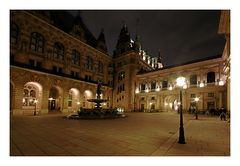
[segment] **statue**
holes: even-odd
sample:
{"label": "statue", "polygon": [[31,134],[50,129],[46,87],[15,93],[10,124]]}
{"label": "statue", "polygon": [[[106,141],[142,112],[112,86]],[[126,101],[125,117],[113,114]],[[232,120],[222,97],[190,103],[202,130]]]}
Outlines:
{"label": "statue", "polygon": [[102,93],[101,86],[102,88],[102,84],[101,81],[98,81],[97,89],[96,94],[97,92],[97,99],[100,99],[100,94]]}

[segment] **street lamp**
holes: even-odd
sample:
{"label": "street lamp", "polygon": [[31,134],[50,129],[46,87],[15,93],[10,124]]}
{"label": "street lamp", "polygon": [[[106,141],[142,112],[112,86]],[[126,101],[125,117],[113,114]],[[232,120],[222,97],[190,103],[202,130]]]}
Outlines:
{"label": "street lamp", "polygon": [[34,100],[35,106],[34,113],[34,117],[36,114],[37,110],[37,106],[38,100],[36,100],[38,99]]}
{"label": "street lamp", "polygon": [[185,141],[184,132],[183,121],[182,106],[182,88],[186,89],[186,81],[185,77],[178,77],[176,81],[177,82],[177,86],[181,87],[180,88],[180,120],[179,135],[179,139],[178,143],[180,144],[184,144],[186,143]]}
{"label": "street lamp", "polygon": [[198,109],[197,105],[199,100],[199,97],[195,97],[194,100],[196,104],[196,108],[195,113],[196,118],[195,118],[197,121],[198,117]]}

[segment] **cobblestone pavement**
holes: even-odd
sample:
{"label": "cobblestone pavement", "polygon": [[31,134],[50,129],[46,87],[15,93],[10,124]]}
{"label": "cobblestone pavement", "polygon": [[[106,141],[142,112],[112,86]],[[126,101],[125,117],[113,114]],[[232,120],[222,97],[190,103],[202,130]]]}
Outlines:
{"label": "cobblestone pavement", "polygon": [[195,120],[193,115],[184,114],[184,124],[186,144],[178,144],[179,114],[175,113],[127,113],[127,118],[115,119],[93,120],[72,120],[64,118],[65,114],[52,114],[37,116],[10,116],[10,156],[230,156],[230,124],[226,121],[222,121],[217,117],[199,116],[199,120]]}

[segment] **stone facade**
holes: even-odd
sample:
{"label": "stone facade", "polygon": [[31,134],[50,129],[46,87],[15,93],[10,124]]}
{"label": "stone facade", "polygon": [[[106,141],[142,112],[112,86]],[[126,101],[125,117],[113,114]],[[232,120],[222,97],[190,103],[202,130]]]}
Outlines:
{"label": "stone facade", "polygon": [[[74,112],[81,107],[90,108],[94,106],[86,100],[96,97],[96,87],[99,80],[103,83],[103,91],[102,98],[108,99],[108,102],[103,105],[103,107],[118,107],[122,108],[126,111],[139,110],[154,110],[169,111],[177,108],[179,101],[179,89],[176,85],[176,78],[180,76],[186,77],[187,81],[187,89],[183,90],[183,109],[187,110],[192,107],[197,107],[202,111],[224,107],[230,111],[230,33],[226,27],[231,25],[226,23],[228,19],[226,12],[222,14],[219,29],[219,34],[226,34],[226,44],[223,55],[218,56],[208,59],[172,67],[164,67],[161,60],[160,52],[157,58],[153,58],[144,51],[141,45],[140,38],[137,34],[134,41],[128,32],[126,24],[122,27],[113,57],[107,55],[107,50],[103,29],[100,33],[98,39],[94,39],[89,33],[82,21],[80,15],[76,16],[73,21],[73,25],[69,32],[67,32],[56,26],[52,20],[48,11],[10,11],[10,103],[10,109],[12,114],[42,114],[57,111],[66,112]],[[200,97],[200,101],[196,103],[192,100],[196,97]]]}

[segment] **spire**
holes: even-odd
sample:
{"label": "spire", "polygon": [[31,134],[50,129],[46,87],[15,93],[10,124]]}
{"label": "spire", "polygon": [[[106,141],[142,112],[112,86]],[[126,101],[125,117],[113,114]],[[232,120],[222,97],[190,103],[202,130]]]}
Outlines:
{"label": "spire", "polygon": [[162,59],[160,52],[160,48],[158,51],[157,65],[157,69],[163,68]]}
{"label": "spire", "polygon": [[116,48],[114,52],[114,56],[118,56],[128,51],[133,50],[132,43],[130,36],[129,32],[128,34],[128,29],[126,24],[124,24],[120,32],[117,43]]}
{"label": "spire", "polygon": [[81,12],[79,11],[78,11],[76,16],[75,17],[73,21],[73,26],[71,32],[70,30],[70,34],[84,42],[86,42],[85,36],[85,32],[83,28],[84,24],[82,20],[81,15],[80,16]]}
{"label": "spire", "polygon": [[107,47],[105,39],[104,30],[103,28],[102,28],[98,38],[97,40],[97,44],[96,48],[105,53],[107,53]]}

